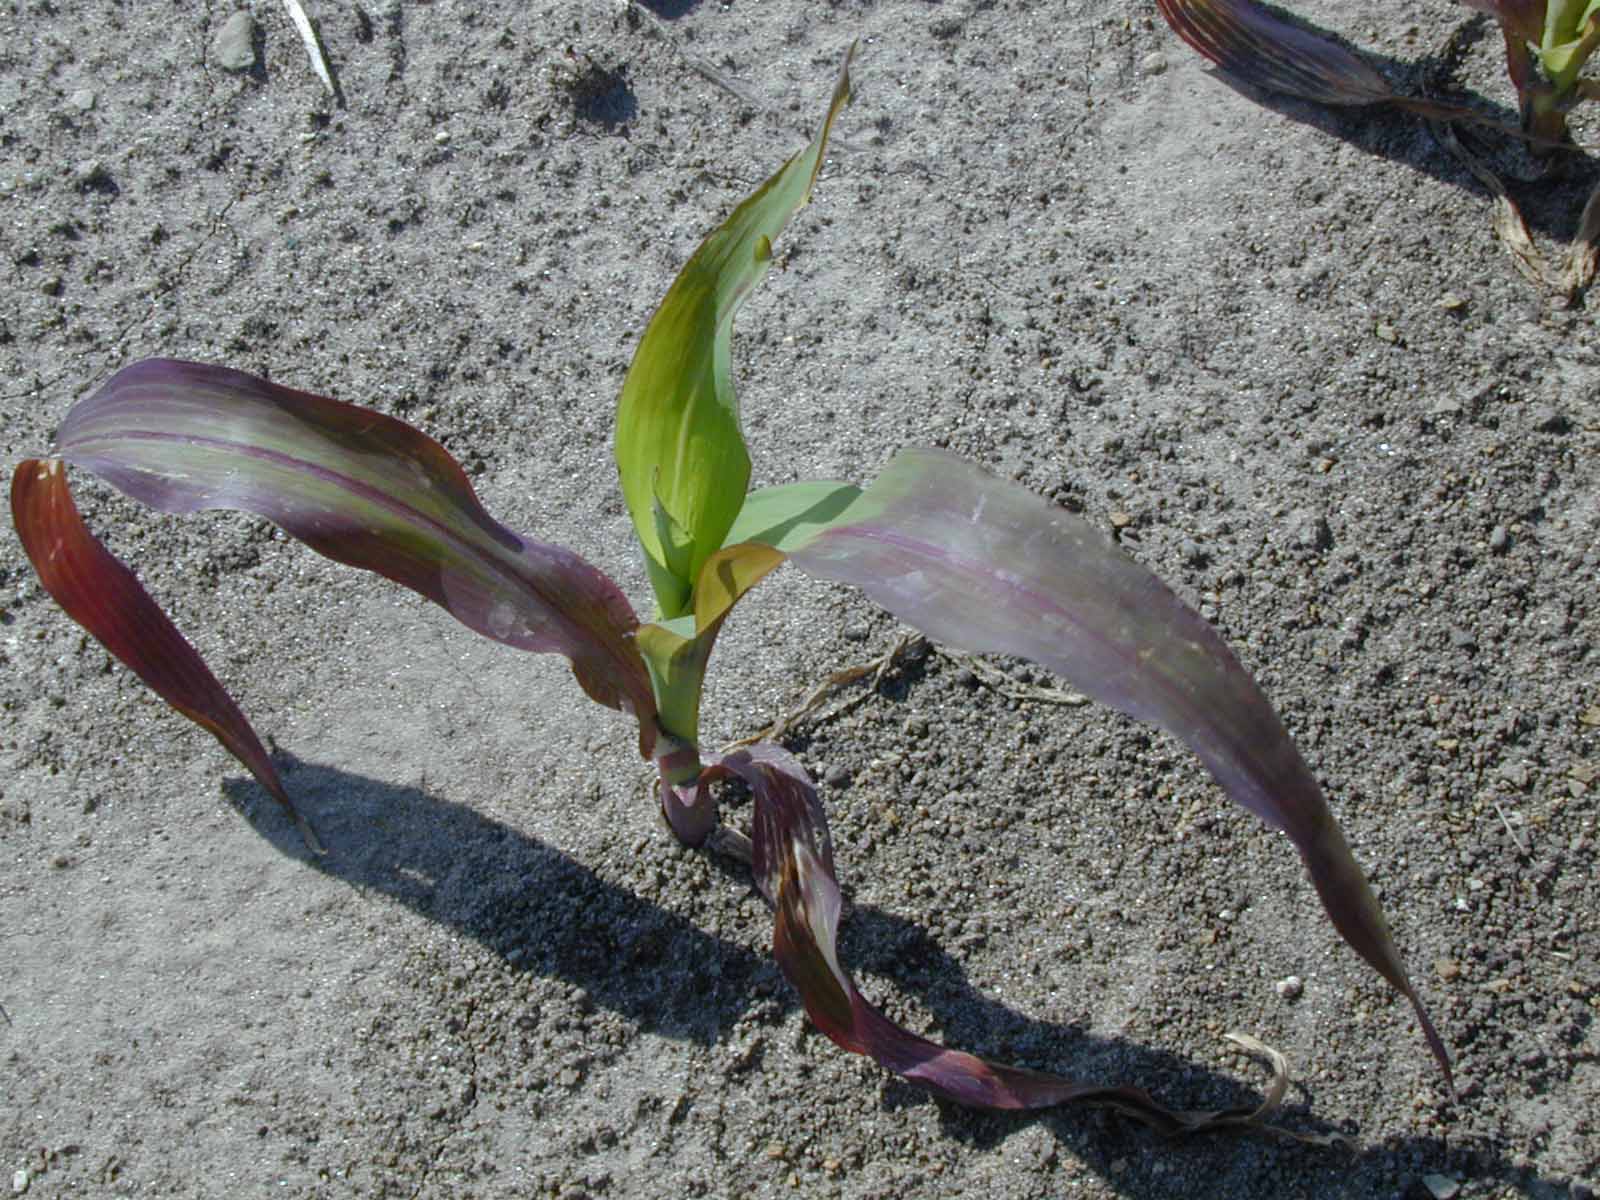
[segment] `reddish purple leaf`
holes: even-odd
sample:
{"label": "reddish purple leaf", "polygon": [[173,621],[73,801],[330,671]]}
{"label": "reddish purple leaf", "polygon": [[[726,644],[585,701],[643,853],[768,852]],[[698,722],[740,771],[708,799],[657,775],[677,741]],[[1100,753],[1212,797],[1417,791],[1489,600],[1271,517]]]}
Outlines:
{"label": "reddish purple leaf", "polygon": [[1519,38],[1525,43],[1540,44],[1546,23],[1547,0],[1460,0],[1463,4],[1494,16],[1508,33]]}
{"label": "reddish purple leaf", "polygon": [[201,658],[129,570],[94,538],[82,521],[70,493],[62,463],[56,460],[27,460],[18,465],[12,480],[11,499],[14,521],[25,550],[46,589],[62,608],[177,711],[214,735],[292,815],[308,847],[320,854],[324,849],[310,824],[295,808],[250,724]]}
{"label": "reddish purple leaf", "polygon": [[426,596],[476,632],[524,650],[566,654],[584,691],[601,704],[630,711],[639,718],[645,751],[653,740],[654,705],[645,669],[632,641],[638,620],[624,595],[606,576],[565,548],[524,539],[493,520],[481,506],[461,466],[435,441],[403,422],[367,409],[281,386],[225,367],[157,359],[127,367],[71,411],[58,432],[61,458],[97,473],[137,500],[173,514],[218,508],[242,509],[267,518],[330,559],[379,573]]}
{"label": "reddish purple leaf", "polygon": [[1197,51],[1236,78],[1263,89],[1332,105],[1369,105],[1394,101],[1399,98],[1378,70],[1332,40],[1280,19],[1250,0],[1157,0],[1158,7],[1170,26]]}
{"label": "reddish purple leaf", "polygon": [[[565,654],[583,690],[601,704],[631,712],[638,720],[641,753],[649,756],[656,736],[655,705],[647,673],[634,642],[638,622],[624,595],[606,576],[564,548],[521,538],[485,512],[460,466],[438,443],[402,422],[366,409],[280,386],[227,368],[166,360],[146,360],[126,368],[70,411],[59,432],[59,457],[95,472],[135,499],[172,513],[231,507],[264,516],[330,559],[379,573],[422,594],[486,637],[524,650]],[[61,604],[181,712],[206,726],[283,800],[250,729],[190,648],[194,662],[172,667],[166,659],[183,640],[133,579],[76,521],[59,464],[32,468],[40,483],[21,482],[14,492],[14,519],[42,578],[64,553],[79,565],[78,590]],[[144,597],[137,613],[124,619],[92,601],[100,585]],[[169,669],[190,680],[190,690],[173,693]]]}
{"label": "reddish purple leaf", "polygon": [[[1261,89],[1334,106],[1366,106],[1390,103],[1432,120],[1463,120],[1493,127],[1514,136],[1527,136],[1466,106],[1399,94],[1375,67],[1333,39],[1278,17],[1253,0],[1157,0],[1158,7],[1171,28],[1197,51],[1234,78]],[[1505,6],[1512,19],[1521,19],[1520,9],[1528,6],[1520,1]],[[1465,0],[1477,7],[1488,7],[1494,0]],[[1549,139],[1533,135],[1530,140],[1542,144]],[[1508,26],[1508,52],[1513,38]]]}
{"label": "reddish purple leaf", "polygon": [[724,757],[709,768],[708,779],[731,774],[743,780],[753,792],[752,855],[756,886],[775,908],[774,949],[782,970],[800,993],[810,1020],[842,1049],[870,1057],[888,1070],[948,1100],[968,1106],[1000,1110],[1035,1109],[1074,1101],[1112,1107],[1169,1135],[1243,1126],[1260,1126],[1273,1101],[1255,1109],[1239,1108],[1214,1112],[1182,1112],[1163,1107],[1141,1088],[1074,1081],[1048,1072],[1002,1065],[946,1048],[895,1025],[862,996],[837,956],[837,932],[841,908],[827,823],[813,785],[798,762],[776,745],[760,744]]}
{"label": "reddish purple leaf", "polygon": [[1449,1078],[1449,1056],[1409,980],[1381,910],[1314,778],[1268,701],[1215,630],[1150,572],[1086,522],[963,459],[938,451],[910,450],[900,452],[854,503],[835,518],[789,536],[782,542],[793,562],[808,574],[860,587],[880,605],[931,637],[973,652],[1026,657],[1058,673],[1086,695],[1173,733],[1194,751],[1230,797],[1294,841],[1335,928],[1350,945],[1411,1001],[1431,1050]]}

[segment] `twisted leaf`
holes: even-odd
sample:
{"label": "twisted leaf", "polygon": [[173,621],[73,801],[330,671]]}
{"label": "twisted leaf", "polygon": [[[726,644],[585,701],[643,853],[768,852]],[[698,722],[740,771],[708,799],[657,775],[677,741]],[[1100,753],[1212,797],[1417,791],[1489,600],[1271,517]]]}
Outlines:
{"label": "twisted leaf", "polygon": [[1267,91],[1334,106],[1364,106],[1391,104],[1431,119],[1473,121],[1522,138],[1522,132],[1486,117],[1466,106],[1410,96],[1397,92],[1374,66],[1329,37],[1281,18],[1253,0],[1157,0],[1158,8],[1172,29],[1204,57],[1238,80]]}
{"label": "twisted leaf", "polygon": [[1026,657],[1056,672],[1084,694],[1174,734],[1194,751],[1230,797],[1294,841],[1335,929],[1354,949],[1411,1001],[1433,1055],[1449,1078],[1449,1057],[1409,979],[1379,906],[1310,771],[1268,701],[1212,627],[1102,533],[1056,506],[957,457],[935,450],[903,450],[856,500],[833,518],[784,530],[775,540],[806,574],[858,586],[891,613],[931,637],[972,652]]}
{"label": "twisted leaf", "polygon": [[[71,411],[59,430],[59,458],[94,472],[135,499],[171,514],[232,507],[265,517],[331,560],[376,572],[425,596],[476,632],[519,649],[566,654],[580,685],[597,702],[630,712],[640,721],[640,751],[648,756],[655,738],[655,707],[647,675],[634,642],[637,620],[625,597],[606,576],[564,548],[522,538],[494,521],[483,509],[459,464],[435,441],[395,418],[212,365],[148,359],[125,368]],[[127,572],[78,522],[59,463],[29,462],[13,482],[13,516],[30,559],[63,608],[179,711],[207,727],[281,800],[287,802],[247,724],[187,643]],[[106,602],[111,595],[131,598],[126,605]]]}
{"label": "twisted leaf", "polygon": [[845,1051],[869,1056],[886,1069],[950,1101],[973,1107],[1000,1110],[1035,1109],[1073,1102],[1111,1107],[1170,1136],[1243,1126],[1259,1126],[1281,1099],[1287,1073],[1280,1056],[1274,1056],[1278,1076],[1263,1105],[1203,1112],[1173,1111],[1138,1087],[1077,1081],[1047,1072],[1001,1064],[947,1048],[895,1025],[864,997],[838,959],[837,938],[841,907],[828,827],[812,783],[794,757],[772,744],[759,744],[720,759],[710,773],[736,775],[753,793],[752,862],[756,885],[775,910],[774,951],[784,973],[799,992],[810,1020]]}
{"label": "twisted leaf", "polygon": [[1197,51],[1236,78],[1263,89],[1332,105],[1368,105],[1390,102],[1399,99],[1387,81],[1375,68],[1334,41],[1277,17],[1251,0],[1157,0],[1158,7],[1170,26]]}

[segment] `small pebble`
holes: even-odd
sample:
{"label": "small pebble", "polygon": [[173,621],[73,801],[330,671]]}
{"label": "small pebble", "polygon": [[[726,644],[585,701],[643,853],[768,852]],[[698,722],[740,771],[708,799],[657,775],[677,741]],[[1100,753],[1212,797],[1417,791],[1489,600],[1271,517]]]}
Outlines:
{"label": "small pebble", "polygon": [[1303,981],[1297,976],[1291,976],[1278,981],[1275,985],[1275,990],[1279,997],[1287,1001],[1297,1000],[1303,993],[1304,988]]}
{"label": "small pebble", "polygon": [[31,1174],[27,1168],[15,1170],[12,1180],[12,1189],[14,1194],[20,1195],[28,1191],[31,1181]]}
{"label": "small pebble", "polygon": [[237,73],[251,70],[256,65],[255,37],[256,27],[253,18],[249,12],[241,10],[234,13],[224,24],[214,40],[212,48],[212,60],[223,70]]}
{"label": "small pebble", "polygon": [[869,627],[865,623],[854,622],[845,626],[843,630],[843,635],[846,640],[856,642],[866,641],[870,633]]}
{"label": "small pebble", "polygon": [[1559,410],[1547,405],[1536,405],[1529,412],[1530,422],[1536,431],[1551,433],[1565,433],[1570,427],[1568,420]]}
{"label": "small pebble", "polygon": [[1379,339],[1391,344],[1398,344],[1400,340],[1400,334],[1394,325],[1386,322],[1381,322],[1376,325],[1374,332]]}
{"label": "small pebble", "polygon": [[1491,551],[1497,554],[1503,553],[1508,549],[1510,542],[1509,530],[1503,525],[1495,525],[1492,530],[1489,537],[1489,547]]}
{"label": "small pebble", "polygon": [[84,88],[73,91],[68,99],[69,105],[76,110],[83,113],[91,111],[96,107],[97,95],[92,89]]}
{"label": "small pebble", "polygon": [[1325,518],[1311,511],[1302,509],[1295,512],[1290,519],[1290,532],[1295,544],[1303,548],[1318,551],[1330,550],[1334,543],[1332,532]]}
{"label": "small pebble", "polygon": [[1459,312],[1466,309],[1468,305],[1467,300],[1458,294],[1451,292],[1442,294],[1437,302],[1438,307],[1450,312]]}
{"label": "small pebble", "polygon": [[1527,767],[1521,763],[1508,763],[1499,766],[1497,773],[1501,779],[1518,788],[1525,788],[1529,780],[1529,773]]}
{"label": "small pebble", "polygon": [[78,163],[73,172],[73,181],[80,190],[114,191],[116,185],[104,163],[95,158]]}
{"label": "small pebble", "polygon": [[1158,76],[1166,71],[1168,66],[1167,58],[1163,53],[1156,51],[1147,55],[1141,62],[1141,72],[1148,77]]}
{"label": "small pebble", "polygon": [[1114,511],[1109,514],[1110,524],[1116,529],[1120,530],[1125,528],[1133,523],[1133,518],[1129,513],[1122,511]]}
{"label": "small pebble", "polygon": [[1435,1174],[1428,1174],[1423,1177],[1422,1182],[1432,1197],[1436,1200],[1452,1200],[1460,1191],[1460,1183],[1451,1177]]}
{"label": "small pebble", "polygon": [[833,765],[828,768],[824,776],[824,780],[829,786],[840,787],[848,783],[851,777],[849,769],[841,765]]}

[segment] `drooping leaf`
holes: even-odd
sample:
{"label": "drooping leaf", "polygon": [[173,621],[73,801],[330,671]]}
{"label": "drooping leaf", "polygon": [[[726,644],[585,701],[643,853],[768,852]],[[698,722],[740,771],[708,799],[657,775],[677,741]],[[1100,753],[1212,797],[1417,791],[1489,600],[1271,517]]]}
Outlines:
{"label": "drooping leaf", "polygon": [[306,818],[296,810],[263,746],[238,707],[195,650],[127,568],[101,545],[85,527],[68,488],[64,466],[59,460],[22,461],[12,476],[11,501],[14,521],[25,550],[47,592],[72,617],[174,709],[208,731],[253,774],[262,787],[292,815],[307,847],[320,854],[325,848]]}
{"label": "drooping leaf", "polygon": [[1391,104],[1432,120],[1462,120],[1492,127],[1514,136],[1527,136],[1464,105],[1405,95],[1395,90],[1376,68],[1332,38],[1280,17],[1253,0],[1157,0],[1158,7],[1171,28],[1196,50],[1232,77],[1260,89],[1333,106],[1364,106]]}
{"label": "drooping leaf", "polygon": [[1310,771],[1266,698],[1210,624],[1098,530],[1054,505],[955,456],[931,449],[901,451],[874,482],[841,514],[784,541],[791,560],[810,575],[858,586],[891,613],[931,637],[972,652],[1016,655],[1042,664],[1091,697],[1174,734],[1194,751],[1230,797],[1291,838],[1300,853],[1331,921],[1344,939],[1411,1001],[1431,1050],[1448,1076],[1449,1057],[1409,979],[1374,896]]}
{"label": "drooping leaf", "polygon": [[864,998],[838,958],[837,943],[841,905],[826,819],[812,783],[798,762],[776,745],[759,744],[717,760],[706,778],[732,774],[747,783],[753,795],[752,864],[756,885],[775,910],[774,950],[784,974],[799,992],[810,1020],[846,1051],[869,1056],[885,1068],[943,1098],[968,1106],[1000,1110],[1036,1109],[1075,1101],[1114,1108],[1169,1135],[1261,1125],[1283,1094],[1276,1086],[1261,1107],[1187,1113],[1166,1108],[1138,1087],[1074,1081],[1048,1072],[1000,1064],[943,1047],[896,1025]]}
{"label": "drooping leaf", "polygon": [[[810,145],[794,156],[705,240],[675,280],[640,341],[619,397],[615,452],[622,488],[663,616],[671,619],[688,611],[692,585],[706,559],[720,547],[743,504],[750,471],[730,369],[731,324],[740,305],[771,264],[773,244],[794,212],[807,200],[821,164],[833,122],[850,97],[848,54],[822,128]],[[684,553],[663,541],[663,529],[680,529],[689,540]]]}
{"label": "drooping leaf", "polygon": [[1236,78],[1263,89],[1331,105],[1367,105],[1391,102],[1399,97],[1377,69],[1332,40],[1278,17],[1252,0],[1157,0],[1158,7],[1170,26],[1197,51]]}
{"label": "drooping leaf", "polygon": [[[582,688],[597,702],[632,713],[639,720],[641,753],[649,755],[656,733],[655,708],[646,671],[633,640],[638,621],[625,597],[606,576],[564,548],[522,538],[494,521],[481,506],[461,466],[436,442],[395,418],[220,367],[167,360],[146,360],[126,368],[70,411],[59,432],[59,457],[99,475],[133,498],[171,514],[230,507],[265,517],[328,558],[387,576],[433,601],[476,632],[519,649],[565,654]],[[30,505],[13,511],[36,568],[43,574],[58,548]],[[141,628],[133,624],[116,635],[137,642]],[[147,671],[129,661],[143,679],[162,690]]]}

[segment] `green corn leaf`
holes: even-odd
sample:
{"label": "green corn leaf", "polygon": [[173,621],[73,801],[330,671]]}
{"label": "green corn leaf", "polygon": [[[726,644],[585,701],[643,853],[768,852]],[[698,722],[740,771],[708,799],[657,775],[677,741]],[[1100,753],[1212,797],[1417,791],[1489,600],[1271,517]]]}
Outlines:
{"label": "green corn leaf", "polygon": [[641,339],[618,401],[615,453],[621,484],[663,617],[677,617],[689,610],[693,582],[706,560],[720,548],[744,503],[750,468],[731,377],[730,352],[733,319],[737,309],[771,264],[771,244],[797,209],[809,199],[835,118],[850,98],[849,63],[855,47],[848,54],[821,131],[707,238],[674,282]]}
{"label": "green corn leaf", "polygon": [[827,481],[811,481],[758,490],[751,494],[727,538],[727,544],[704,564],[697,578],[693,602],[697,625],[702,631],[722,619],[735,603],[783,560],[790,549],[799,546],[836,519],[860,497],[860,489],[852,485]]}
{"label": "green corn leaf", "polygon": [[833,481],[807,481],[756,490],[749,494],[725,541],[727,546],[754,540],[781,550],[786,550],[838,516],[861,494],[861,489],[851,484]]}

